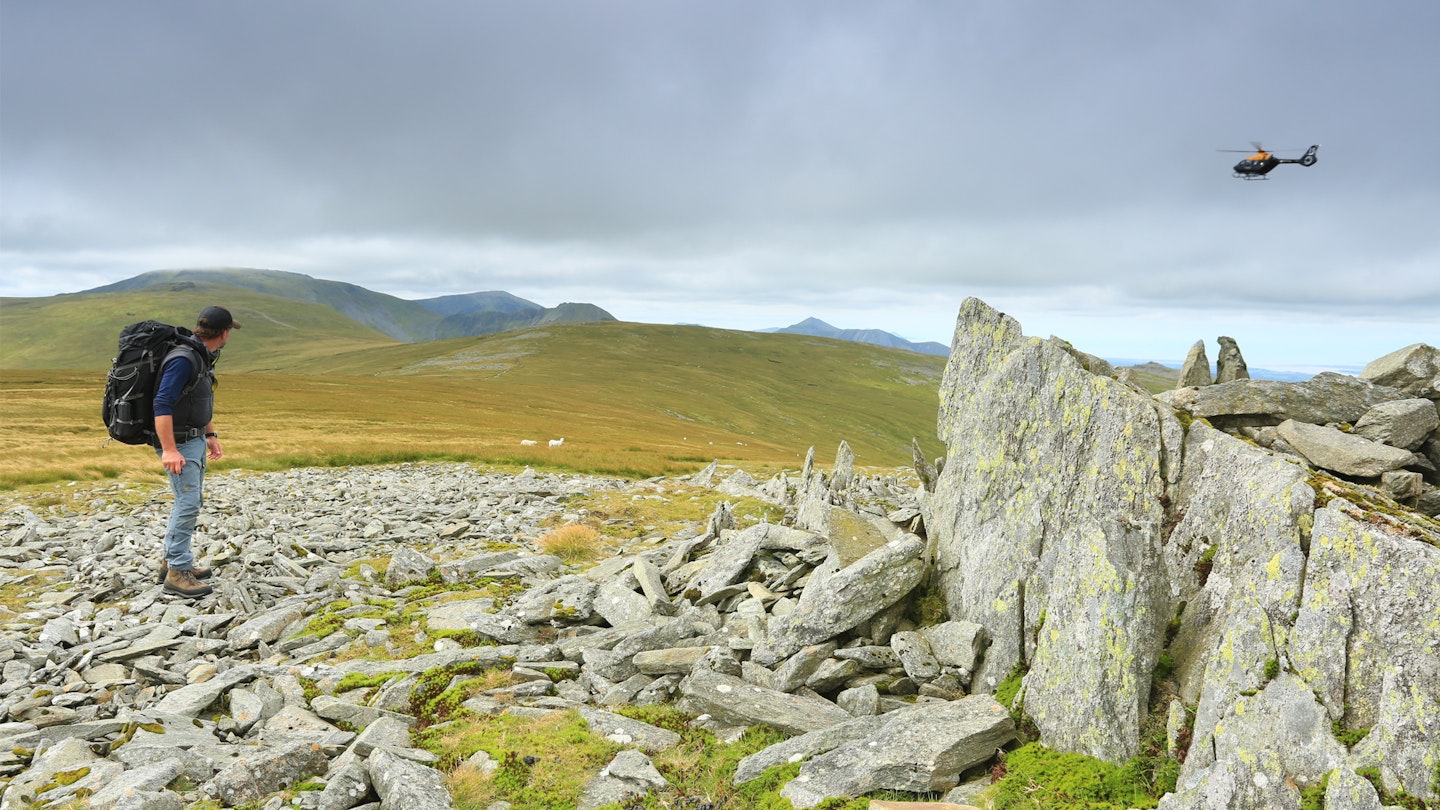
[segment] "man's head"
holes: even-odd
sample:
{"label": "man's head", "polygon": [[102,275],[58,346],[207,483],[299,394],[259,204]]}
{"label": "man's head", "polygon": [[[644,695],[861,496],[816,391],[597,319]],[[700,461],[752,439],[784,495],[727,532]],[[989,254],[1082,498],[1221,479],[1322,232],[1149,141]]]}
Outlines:
{"label": "man's head", "polygon": [[227,309],[217,306],[211,306],[204,309],[197,318],[194,334],[203,341],[217,340],[230,330],[242,326],[235,322],[231,314]]}

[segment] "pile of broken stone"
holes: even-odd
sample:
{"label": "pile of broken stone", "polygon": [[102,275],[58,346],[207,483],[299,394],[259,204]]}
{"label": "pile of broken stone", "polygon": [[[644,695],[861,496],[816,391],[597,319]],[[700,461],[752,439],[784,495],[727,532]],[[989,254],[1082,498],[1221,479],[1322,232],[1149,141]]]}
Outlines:
{"label": "pile of broken stone", "polygon": [[[733,739],[748,725],[765,724],[793,736],[743,761],[736,782],[752,779],[771,766],[807,759],[783,793],[798,807],[879,789],[943,791],[1014,738],[1011,715],[988,695],[967,696],[970,674],[987,641],[979,625],[953,621],[918,629],[906,618],[907,598],[931,569],[918,527],[914,482],[855,473],[853,455],[843,443],[830,475],[815,468],[813,449],[800,473],[759,483],[742,471],[711,467],[693,476],[635,483],[589,476],[495,473],[457,463],[212,476],[196,545],[216,570],[214,594],[194,602],[165,595],[155,577],[168,497],[125,483],[77,489],[71,503],[38,511],[17,500],[0,517],[0,587],[61,579],[16,613],[1,612],[0,810],[84,799],[90,808],[179,808],[202,801],[270,808],[438,808],[452,805],[434,754],[411,745],[411,730],[433,719],[412,715],[411,693],[423,672],[469,662],[509,669],[513,684],[476,695],[463,705],[474,715],[578,711],[595,732],[627,747],[587,787],[578,805],[593,807],[666,787],[648,755],[678,743],[676,734],[607,711],[621,705],[675,702],[721,738]],[[642,536],[584,571],[536,550],[547,525],[585,520],[567,506],[574,496],[611,489],[651,498],[683,484],[783,505],[786,519],[740,526],[726,502],[704,523]],[[425,607],[428,630],[469,630],[485,641],[476,647],[441,637],[432,652],[399,660],[386,653],[392,635],[381,619],[356,617],[323,638],[305,632],[311,617],[342,598],[363,614],[368,600],[401,600],[436,577],[447,584],[508,578],[525,586],[516,599],[441,602]],[[338,691],[351,674],[400,673],[382,687]],[[463,767],[494,769],[492,756],[480,750]],[[292,796],[283,791],[308,778],[316,788]],[[364,562],[389,556],[384,573]]]}
{"label": "pile of broken stone", "polygon": [[1178,388],[1157,397],[1171,407],[1210,422],[1213,426],[1348,481],[1374,487],[1397,502],[1431,517],[1440,516],[1440,373],[1440,349],[1418,342],[1368,363],[1357,377],[1327,371],[1302,382],[1251,380],[1241,353],[1232,338],[1221,337],[1216,377],[1212,380],[1203,340],[1193,346],[1182,369]]}

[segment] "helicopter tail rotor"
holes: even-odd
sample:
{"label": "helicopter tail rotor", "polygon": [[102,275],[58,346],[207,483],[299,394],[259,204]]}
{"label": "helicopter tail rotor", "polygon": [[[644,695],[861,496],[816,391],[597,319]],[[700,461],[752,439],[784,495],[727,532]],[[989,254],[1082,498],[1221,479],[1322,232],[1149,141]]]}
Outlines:
{"label": "helicopter tail rotor", "polygon": [[1318,160],[1316,155],[1319,145],[1317,144],[1311,146],[1298,161],[1301,166],[1308,167],[1313,166]]}

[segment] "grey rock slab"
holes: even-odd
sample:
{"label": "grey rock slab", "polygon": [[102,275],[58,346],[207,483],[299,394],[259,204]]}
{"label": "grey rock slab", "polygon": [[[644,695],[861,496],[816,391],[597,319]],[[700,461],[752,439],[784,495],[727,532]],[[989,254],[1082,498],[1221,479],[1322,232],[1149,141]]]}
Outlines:
{"label": "grey rock slab", "polygon": [[1246,364],[1235,340],[1225,335],[1217,338],[1220,348],[1217,358],[1217,366],[1216,383],[1221,384],[1250,378]]}
{"label": "grey rock slab", "polygon": [[1413,451],[1419,448],[1440,425],[1440,413],[1434,400],[1418,398],[1382,403],[1369,410],[1354,426],[1354,434],[1381,443]]}
{"label": "grey rock slab", "polygon": [[489,598],[481,598],[448,603],[420,611],[426,616],[426,627],[432,631],[443,630],[467,630],[472,629],[469,622],[471,615],[492,612],[495,606],[494,600]]}
{"label": "grey rock slab", "polygon": [[693,673],[682,681],[679,688],[685,703],[697,713],[708,714],[724,723],[737,726],[766,725],[789,734],[800,734],[825,728],[851,719],[849,714],[834,704],[823,699],[790,694],[760,687],[737,678],[706,670]]}
{"label": "grey rock slab", "polygon": [[168,760],[125,772],[91,795],[89,801],[89,810],[115,810],[126,799],[142,793],[155,793],[161,791],[184,772],[184,762],[177,757]]}
{"label": "grey rock slab", "polygon": [[255,646],[262,642],[269,644],[276,642],[286,629],[304,616],[304,611],[301,605],[290,605],[270,610],[233,628],[227,633],[226,638],[233,649],[240,650]]}
{"label": "grey rock slab", "polygon": [[[990,691],[1021,661],[1034,662],[1027,680],[1026,710],[1036,719],[1045,744],[1114,761],[1126,760],[1139,749],[1139,727],[1166,624],[1175,614],[1162,561],[1165,494],[1169,476],[1180,470],[1179,420],[1150,397],[1119,382],[1090,373],[1057,341],[1025,337],[1017,321],[972,298],[962,304],[940,392],[939,432],[948,452],[925,521],[950,617],[984,626],[993,640],[974,674],[974,691]],[[1175,395],[1246,384],[1238,382],[1169,392]],[[1038,632],[1041,615],[1047,616],[1043,634]]]}
{"label": "grey rock slab", "polygon": [[311,707],[317,716],[327,720],[346,723],[357,728],[364,728],[383,717],[411,725],[418,723],[414,717],[368,706],[363,706],[326,695],[317,695],[311,702]]}
{"label": "grey rock slab", "polygon": [[610,625],[617,626],[632,621],[644,621],[654,614],[651,600],[629,587],[633,583],[638,586],[633,577],[629,575],[623,575],[605,581],[600,586],[594,597],[594,611]]}
{"label": "grey rock slab", "polygon": [[1318,784],[1325,774],[1345,764],[1346,749],[1334,738],[1329,719],[1308,686],[1298,678],[1283,671],[1259,693],[1238,699],[1216,728],[1213,740],[1214,759],[1203,768],[1193,768],[1188,757],[1177,790],[1162,799],[1159,806],[1163,810],[1220,806],[1243,808],[1299,808],[1300,790]]}
{"label": "grey rock slab", "polygon": [[900,631],[891,636],[891,646],[902,664],[907,676],[919,683],[936,678],[940,673],[940,663],[933,653],[927,637],[917,631]]}
{"label": "grey rock slab", "polygon": [[771,619],[764,642],[751,653],[755,661],[763,665],[771,665],[810,645],[825,642],[865,621],[904,598],[920,581],[927,567],[922,557],[926,542],[912,534],[889,542],[825,579],[823,587],[806,587],[793,613]]}
{"label": "grey rock slab", "polygon": [[829,797],[853,797],[876,790],[888,789],[915,792],[944,791],[956,785],[959,773],[994,756],[995,750],[1014,738],[1014,725],[1008,711],[989,695],[978,695],[951,702],[928,704],[881,717],[886,722],[868,737],[835,748],[806,761],[797,777],[780,790],[797,808],[810,808]]}
{"label": "grey rock slab", "polygon": [[1435,399],[1440,397],[1440,349],[1423,343],[1416,343],[1392,352],[1368,363],[1361,372],[1360,376],[1379,385],[1394,387],[1414,396]]}
{"label": "grey rock slab", "polygon": [[1338,768],[1330,772],[1324,798],[1324,807],[1328,810],[1383,810],[1378,793],[1369,781],[1348,768]]}
{"label": "grey rock slab", "polygon": [[738,763],[733,783],[740,785],[759,777],[769,768],[801,761],[826,752],[845,744],[866,739],[890,721],[886,718],[871,716],[862,716],[830,727],[795,736],[767,747],[744,758]]}
{"label": "grey rock slab", "polygon": [[393,552],[385,573],[386,584],[393,588],[407,582],[426,580],[436,568],[434,561],[424,554],[406,545],[400,545]]}
{"label": "grey rock slab", "polygon": [[366,798],[372,795],[372,785],[367,766],[357,763],[353,763],[343,766],[327,775],[326,787],[316,796],[313,810],[350,810],[365,802]]}
{"label": "grey rock slab", "polygon": [[1412,462],[1412,452],[1383,444],[1330,427],[1287,420],[1278,426],[1277,434],[1315,466],[1346,475],[1360,477],[1377,477],[1385,472],[1401,468]]}
{"label": "grey rock slab", "polygon": [[451,584],[468,580],[514,562],[521,557],[518,551],[489,552],[457,560],[440,562],[439,569],[443,581]]}
{"label": "grey rock slab", "polygon": [[505,613],[474,612],[467,615],[467,628],[499,643],[509,645],[525,643],[535,638],[538,632],[521,618]]}
{"label": "grey rock slab", "polygon": [[707,646],[702,647],[685,647],[643,651],[635,654],[631,659],[634,667],[641,675],[656,676],[671,674],[688,674],[700,660],[714,648]]}
{"label": "grey rock slab", "polygon": [[770,687],[777,691],[790,693],[805,685],[810,678],[835,651],[838,646],[833,641],[822,644],[812,645],[803,648],[776,666],[768,678]]}
{"label": "grey rock slab", "polygon": [[530,624],[535,624],[557,620],[580,624],[588,622],[593,615],[598,584],[589,578],[578,575],[567,575],[529,589],[505,611]]}
{"label": "grey rock slab", "polygon": [[248,667],[238,667],[201,683],[187,685],[167,694],[155,705],[155,710],[185,717],[196,717],[228,691],[238,685],[253,680],[256,676],[256,671]]}
{"label": "grey rock slab", "polygon": [[586,706],[581,706],[576,709],[592,732],[620,745],[636,747],[648,753],[655,753],[679,744],[680,736],[674,732],[620,715]]}
{"label": "grey rock slab", "polygon": [[427,654],[411,658],[381,661],[355,660],[342,662],[332,668],[340,676],[355,673],[367,675],[375,675],[392,672],[419,673],[432,668],[451,666],[458,663],[473,662],[494,666],[513,664],[519,651],[514,644],[490,647],[482,646],[448,652]]}
{"label": "grey rock slab", "polygon": [[413,717],[380,716],[366,725],[352,744],[351,749],[360,757],[367,757],[378,748],[396,749],[409,747],[411,739],[410,731],[414,724]]}
{"label": "grey rock slab", "polygon": [[25,810],[33,805],[38,790],[48,784],[56,773],[70,772],[87,767],[93,768],[100,761],[84,740],[73,738],[61,742],[48,748],[33,759],[29,768],[10,781],[0,799],[0,810]]}
{"label": "grey rock slab", "polygon": [[202,792],[228,806],[235,806],[258,801],[277,791],[295,784],[309,777],[326,773],[329,760],[318,745],[306,742],[295,742],[279,747],[258,749],[240,758],[219,772],[201,788]]}
{"label": "grey rock slab", "polygon": [[929,644],[931,652],[942,666],[962,668],[969,671],[973,671],[988,641],[988,635],[982,626],[973,622],[951,620],[920,628],[919,632]]}
{"label": "grey rock slab", "polygon": [[447,810],[453,806],[442,775],[436,770],[384,749],[380,749],[371,754],[367,761],[368,772],[375,791],[380,798],[382,810]]}
{"label": "grey rock slab", "polygon": [[1312,424],[1353,423],[1379,403],[1412,397],[1401,390],[1333,372],[1322,372],[1310,380],[1299,382],[1256,380],[1242,380],[1196,388],[1179,389],[1160,395],[1158,399],[1195,416],[1208,419],[1217,427],[1234,427],[1276,425],[1288,419]]}
{"label": "grey rock slab", "polygon": [[588,810],[625,801],[667,787],[669,783],[659,772],[647,756],[639,751],[627,750],[618,753],[610,763],[584,786],[578,806],[581,810]]}

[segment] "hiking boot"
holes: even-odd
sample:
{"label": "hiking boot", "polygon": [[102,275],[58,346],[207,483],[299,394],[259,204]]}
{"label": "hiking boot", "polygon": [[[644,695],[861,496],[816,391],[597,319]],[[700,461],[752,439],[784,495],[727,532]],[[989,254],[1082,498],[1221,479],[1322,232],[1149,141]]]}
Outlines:
{"label": "hiking boot", "polygon": [[208,585],[200,582],[192,571],[185,571],[170,569],[167,574],[164,584],[164,591],[190,598],[198,598],[211,593],[213,589]]}
{"label": "hiking boot", "polygon": [[[212,576],[212,570],[207,567],[194,566],[190,571],[198,581],[208,579]],[[156,584],[164,584],[167,578],[168,570],[168,563],[162,560],[156,582]]]}

